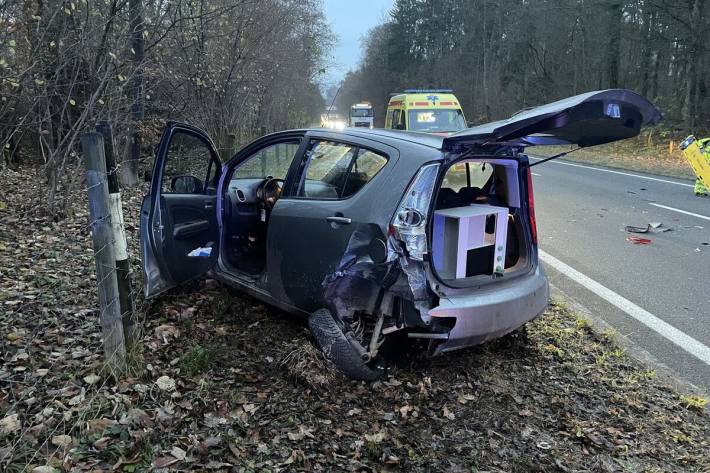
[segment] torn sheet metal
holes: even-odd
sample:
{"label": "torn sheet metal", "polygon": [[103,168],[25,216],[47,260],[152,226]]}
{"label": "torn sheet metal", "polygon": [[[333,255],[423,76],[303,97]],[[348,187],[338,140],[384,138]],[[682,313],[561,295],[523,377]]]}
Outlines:
{"label": "torn sheet metal", "polygon": [[392,236],[388,237],[388,261],[392,262],[396,261],[406,276],[413,297],[412,301],[419,312],[421,317],[425,324],[429,324],[431,320],[429,313],[431,306],[431,302],[428,287],[428,283],[424,261],[419,261],[412,259],[406,254],[402,243]]}
{"label": "torn sheet metal", "polygon": [[373,239],[381,238],[381,230],[375,225],[353,232],[343,255],[336,270],[327,276],[322,283],[324,290],[324,300],[331,305],[331,311],[342,320],[350,320],[355,312],[359,310],[373,310],[377,295],[392,284],[395,278],[391,277],[392,266],[389,262],[379,263],[374,262],[370,254],[371,243]]}

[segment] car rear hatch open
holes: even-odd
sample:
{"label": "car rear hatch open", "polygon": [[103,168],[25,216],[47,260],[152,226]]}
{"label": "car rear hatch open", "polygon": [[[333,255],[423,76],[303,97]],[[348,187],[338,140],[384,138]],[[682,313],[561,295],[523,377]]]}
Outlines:
{"label": "car rear hatch open", "polygon": [[633,137],[639,133],[642,126],[656,124],[662,119],[661,114],[652,103],[642,96],[628,90],[620,89],[612,89],[582,94],[520,112],[508,119],[477,126],[459,132],[443,140],[443,150],[447,152],[459,151],[471,146],[487,146],[498,145],[516,147],[524,147],[538,145],[576,144],[580,147],[588,147]]}
{"label": "car rear hatch open", "polygon": [[429,220],[429,245],[434,275],[447,286],[454,288],[483,284],[529,273],[537,266],[534,203],[528,159],[521,152],[526,146],[571,144],[583,147],[598,145],[632,137],[638,134],[642,126],[659,122],[662,116],[651,102],[633,92],[622,89],[587,93],[521,112],[508,119],[467,129],[444,139],[443,146],[446,156],[440,170]]}

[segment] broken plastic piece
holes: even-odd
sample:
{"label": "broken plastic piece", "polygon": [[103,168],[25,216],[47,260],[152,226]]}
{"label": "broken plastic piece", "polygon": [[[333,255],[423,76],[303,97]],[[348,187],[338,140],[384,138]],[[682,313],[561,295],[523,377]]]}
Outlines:
{"label": "broken plastic piece", "polygon": [[211,247],[198,247],[191,251],[187,256],[190,257],[210,257],[212,249]]}
{"label": "broken plastic piece", "polygon": [[631,243],[639,245],[641,244],[645,245],[649,244],[653,241],[651,240],[646,238],[630,236],[626,238],[626,242],[627,241]]}
{"label": "broken plastic piece", "polygon": [[649,232],[649,231],[651,227],[652,226],[648,225],[645,227],[625,226],[625,231],[632,233],[645,233]]}

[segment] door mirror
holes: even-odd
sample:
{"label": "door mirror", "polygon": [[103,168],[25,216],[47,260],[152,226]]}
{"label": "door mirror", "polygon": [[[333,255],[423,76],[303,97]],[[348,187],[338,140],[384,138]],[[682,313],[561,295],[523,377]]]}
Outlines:
{"label": "door mirror", "polygon": [[189,175],[181,175],[179,176],[174,176],[171,181],[171,192],[181,194],[198,194],[203,192],[203,184],[201,180],[196,177]]}

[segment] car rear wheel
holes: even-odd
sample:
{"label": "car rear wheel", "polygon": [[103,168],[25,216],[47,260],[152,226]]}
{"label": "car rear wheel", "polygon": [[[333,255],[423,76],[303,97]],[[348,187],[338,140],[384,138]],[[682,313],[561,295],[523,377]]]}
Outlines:
{"label": "car rear wheel", "polygon": [[361,346],[357,347],[358,342],[347,337],[328,309],[319,309],[311,314],[309,318],[309,327],[315,338],[318,346],[328,359],[332,361],[339,370],[352,379],[370,381],[379,379],[384,375],[386,368],[383,360],[379,357],[369,362],[365,361],[362,355],[365,351]]}

